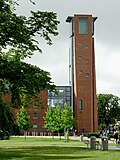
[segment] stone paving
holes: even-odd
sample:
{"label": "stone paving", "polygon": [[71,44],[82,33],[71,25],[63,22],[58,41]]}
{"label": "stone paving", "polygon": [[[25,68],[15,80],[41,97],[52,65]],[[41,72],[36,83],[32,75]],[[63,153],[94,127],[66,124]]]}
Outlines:
{"label": "stone paving", "polygon": [[109,145],[108,150],[120,150],[120,146],[110,146]]}

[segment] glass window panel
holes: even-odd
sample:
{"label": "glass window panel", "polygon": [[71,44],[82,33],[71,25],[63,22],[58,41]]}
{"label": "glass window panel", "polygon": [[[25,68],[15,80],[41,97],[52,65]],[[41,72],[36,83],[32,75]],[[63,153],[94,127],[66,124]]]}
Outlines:
{"label": "glass window panel", "polygon": [[89,77],[90,76],[88,72],[87,74],[86,72],[85,77]]}
{"label": "glass window panel", "polygon": [[82,110],[82,99],[79,99],[79,110]]}
{"label": "glass window panel", "polygon": [[69,92],[70,91],[70,87],[66,87],[66,91]]}
{"label": "glass window panel", "polygon": [[88,18],[86,17],[80,17],[78,23],[78,33],[81,34],[88,34]]}
{"label": "glass window panel", "polygon": [[35,108],[35,109],[39,107],[39,102],[37,100],[35,103],[34,101],[33,108]]}
{"label": "glass window panel", "polygon": [[85,47],[87,50],[89,48],[86,44]]}
{"label": "glass window panel", "polygon": [[37,128],[37,124],[33,124],[33,128]]}
{"label": "glass window panel", "polygon": [[79,74],[82,74],[82,70],[79,70]]}
{"label": "glass window panel", "polygon": [[70,92],[66,92],[66,96],[70,96]]}
{"label": "glass window panel", "polygon": [[88,63],[89,63],[89,59],[86,59],[85,62]]}
{"label": "glass window panel", "polygon": [[33,115],[33,119],[37,119],[38,117],[38,113],[34,113]]}
{"label": "glass window panel", "polygon": [[58,92],[59,92],[59,96],[63,96],[65,94],[65,90],[63,89],[59,89]]}
{"label": "glass window panel", "polygon": [[82,56],[79,56],[79,59],[82,60]]}
{"label": "glass window panel", "polygon": [[71,106],[70,101],[66,101],[66,102],[70,107],[70,104]]}
{"label": "glass window panel", "polygon": [[66,100],[70,100],[70,97],[66,97]]}

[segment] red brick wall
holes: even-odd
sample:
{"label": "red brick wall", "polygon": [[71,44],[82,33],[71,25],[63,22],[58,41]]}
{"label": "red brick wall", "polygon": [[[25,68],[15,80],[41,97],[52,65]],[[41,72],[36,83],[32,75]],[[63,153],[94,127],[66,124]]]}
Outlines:
{"label": "red brick wall", "polygon": [[[47,130],[43,128],[44,124],[44,118],[43,118],[45,115],[45,111],[47,111],[47,106],[48,92],[46,91],[41,91],[39,95],[39,99],[41,100],[40,106],[39,104],[38,108],[35,108],[33,107],[34,101],[33,99],[33,103],[29,105],[29,108],[28,106],[27,110],[30,116],[30,120],[32,124],[36,124],[37,126],[37,128],[33,128],[33,127],[28,131],[33,132],[40,132],[45,131]],[[19,109],[14,109],[14,113],[16,118],[17,112],[19,112]],[[34,113],[37,113],[38,114],[38,118],[36,119],[33,118]]]}
{"label": "red brick wall", "polygon": [[[78,131],[82,131],[83,127],[85,130],[86,131],[91,131],[89,132],[97,131],[97,119],[96,92],[96,85],[95,68],[94,51],[94,47],[92,35],[92,16],[90,15],[75,15],[74,18],[74,43],[75,48],[74,55],[74,108],[75,116],[78,121],[78,125],[77,123],[76,128]],[[78,33],[78,18],[79,16],[86,17],[88,17],[88,26],[89,32],[87,35],[82,34],[82,35]],[[81,112],[79,109],[79,99],[82,99],[83,103],[82,107],[83,105]],[[86,77],[86,73],[89,73],[89,77]],[[81,69],[82,73],[80,75],[79,72]],[[87,46],[88,48],[85,47]]]}

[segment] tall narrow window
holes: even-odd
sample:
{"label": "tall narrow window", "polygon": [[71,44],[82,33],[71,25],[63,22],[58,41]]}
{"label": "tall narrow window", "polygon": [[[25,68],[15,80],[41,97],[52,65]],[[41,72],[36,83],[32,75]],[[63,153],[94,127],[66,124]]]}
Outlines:
{"label": "tall narrow window", "polygon": [[33,119],[37,119],[38,117],[38,113],[34,113],[33,115]]}
{"label": "tall narrow window", "polygon": [[82,111],[82,99],[79,99],[79,110]]}
{"label": "tall narrow window", "polygon": [[39,104],[38,101],[36,101],[33,103],[33,107],[34,109],[38,108]]}
{"label": "tall narrow window", "polygon": [[88,34],[88,17],[80,17],[78,21],[78,33],[81,34]]}

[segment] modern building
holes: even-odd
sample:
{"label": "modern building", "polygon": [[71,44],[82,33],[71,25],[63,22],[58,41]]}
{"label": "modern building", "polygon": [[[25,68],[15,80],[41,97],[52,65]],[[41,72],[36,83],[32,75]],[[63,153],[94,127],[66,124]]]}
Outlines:
{"label": "modern building", "polygon": [[55,107],[59,104],[61,107],[62,109],[64,107],[64,103],[67,103],[70,107],[71,105],[71,86],[56,86],[56,89],[57,93],[56,94],[52,92],[49,92],[48,90],[48,107],[53,106],[51,107]]}
{"label": "modern building", "polygon": [[69,51],[70,51],[69,55],[70,59],[69,71],[70,73],[69,75],[71,87],[71,93],[72,105],[74,113],[74,117],[77,119],[78,123],[76,126],[76,130],[81,131],[93,132],[98,131],[98,122],[97,109],[96,88],[96,83],[95,66],[95,62],[94,41],[94,22],[96,21],[97,17],[92,17],[92,15],[86,15],[76,14],[73,16],[68,16],[66,20],[66,22],[68,22],[70,26],[70,33],[69,37],[70,41],[70,47]]}

